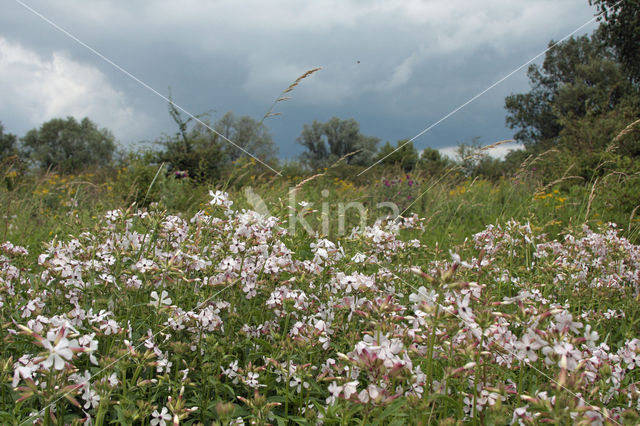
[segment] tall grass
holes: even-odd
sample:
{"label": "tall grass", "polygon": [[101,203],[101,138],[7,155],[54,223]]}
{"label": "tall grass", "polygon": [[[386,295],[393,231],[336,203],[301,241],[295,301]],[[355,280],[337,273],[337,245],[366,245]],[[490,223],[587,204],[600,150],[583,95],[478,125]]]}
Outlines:
{"label": "tall grass", "polygon": [[[638,419],[635,360],[640,348],[637,338],[640,247],[630,244],[639,238],[638,213],[617,208],[615,195],[628,193],[636,177],[609,174],[582,186],[564,178],[548,186],[524,169],[516,178],[496,181],[466,177],[455,168],[440,176],[379,167],[358,178],[353,169],[338,165],[311,176],[262,174],[260,165],[246,160],[222,181],[207,185],[165,175],[161,167],[141,166],[72,176],[4,173],[5,185],[0,191],[3,240],[14,243],[0,246],[0,319],[9,331],[0,345],[0,422],[10,424],[38,421],[44,424],[78,423],[89,417],[97,424],[173,421],[203,424],[241,422],[315,424],[320,417],[327,424],[452,424],[460,420],[481,424],[590,421],[633,422]],[[309,224],[309,232],[300,226],[286,234],[290,215]],[[268,221],[249,212],[259,206],[277,219]],[[396,206],[404,218],[396,218],[390,206]]]}
{"label": "tall grass", "polygon": [[[209,189],[216,188],[229,192],[238,205],[247,208],[253,207],[246,199],[247,186],[262,199],[271,214],[282,219],[288,218],[290,200],[312,203],[305,220],[319,233],[325,220],[329,222],[329,237],[339,236],[339,221],[343,221],[345,231],[360,226],[363,215],[357,208],[346,208],[343,220],[339,216],[340,204],[359,203],[364,207],[367,225],[394,212],[379,203],[393,203],[404,216],[414,214],[428,219],[428,230],[424,237],[426,243],[453,246],[489,224],[502,223],[508,220],[529,221],[554,236],[568,227],[579,226],[584,223],[597,225],[614,221],[631,241],[637,242],[640,234],[640,219],[632,199],[625,200],[626,188],[637,187],[639,176],[611,173],[587,186],[580,183],[572,184],[566,179],[545,185],[523,174],[493,182],[480,178],[466,178],[455,170],[444,177],[421,172],[407,174],[400,169],[382,168],[373,169],[363,178],[356,178],[357,172],[346,167],[328,170],[310,180],[308,176],[274,176],[270,173],[255,174],[257,165],[249,161],[240,164],[225,180],[212,185],[198,184],[187,179],[175,179],[162,173],[156,175],[157,167],[144,166],[134,170],[124,169],[66,176],[51,173],[12,176],[11,191],[6,184],[0,190],[1,234],[5,240],[18,240],[31,247],[56,235],[62,236],[88,227],[104,211],[116,208],[127,208],[132,202],[143,208],[150,203],[157,203],[171,214],[192,215],[206,203]],[[620,202],[628,203],[625,209],[620,208]]]}

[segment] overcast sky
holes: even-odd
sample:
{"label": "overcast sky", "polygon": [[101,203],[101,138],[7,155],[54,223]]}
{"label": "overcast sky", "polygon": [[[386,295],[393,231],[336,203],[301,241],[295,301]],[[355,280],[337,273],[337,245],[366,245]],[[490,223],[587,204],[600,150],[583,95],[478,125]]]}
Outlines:
{"label": "overcast sky", "polygon": [[[323,69],[302,82],[290,95],[291,99],[275,106],[283,114],[266,120],[279,148],[280,158],[293,158],[303,150],[295,141],[305,123],[327,120],[333,116],[357,119],[364,134],[379,137],[383,142],[410,139],[545,49],[550,39],[559,40],[592,18],[596,10],[585,0],[165,0],[150,1],[112,0],[2,0],[0,19],[0,119],[6,131],[20,135],[54,117],[87,117],[112,131],[124,147],[177,131],[164,100],[24,7],[23,2],[166,97],[171,89],[174,101],[195,115],[209,111],[213,122],[228,111],[261,119],[280,92],[304,72],[320,65]],[[505,127],[504,97],[529,90],[526,67],[414,141],[418,149],[429,147],[445,150],[478,136],[484,145],[512,137],[513,131]],[[592,23],[577,34],[590,33],[596,26]]]}

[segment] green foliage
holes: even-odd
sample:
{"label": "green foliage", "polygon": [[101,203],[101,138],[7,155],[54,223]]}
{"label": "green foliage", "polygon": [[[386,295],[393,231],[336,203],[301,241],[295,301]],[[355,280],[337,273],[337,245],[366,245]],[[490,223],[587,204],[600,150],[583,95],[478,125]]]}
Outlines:
{"label": "green foliage", "polygon": [[640,84],[640,45],[640,0],[627,0],[623,1],[615,0],[590,0],[589,3],[597,6],[598,11],[602,15],[598,18],[601,23],[601,27],[610,45],[614,47],[630,78]]}
{"label": "green foliage", "polygon": [[17,154],[17,138],[14,134],[4,132],[4,127],[0,121],[0,163],[6,158]]}
{"label": "green foliage", "polygon": [[487,153],[482,151],[482,147],[478,137],[474,137],[471,143],[460,143],[458,146],[456,151],[457,161],[461,171],[464,176],[469,177],[476,175],[476,171],[479,163],[488,157]]}
{"label": "green foliage", "polygon": [[412,142],[408,142],[406,139],[397,141],[396,147],[394,147],[388,142],[381,148],[377,156],[377,160],[382,162],[379,164],[392,165],[397,165],[407,172],[413,170],[418,164],[420,157]]}
{"label": "green foliage", "polygon": [[175,104],[169,103],[169,113],[178,126],[178,132],[172,136],[163,138],[160,142],[164,149],[158,156],[158,163],[166,162],[169,170],[178,176],[186,175],[191,178],[204,182],[219,178],[222,174],[221,170],[227,160],[219,137],[202,124],[198,122],[189,130],[189,123],[194,119],[191,117],[184,119]]}
{"label": "green foliage", "polygon": [[596,32],[592,37],[584,36],[570,39],[555,46],[546,55],[542,68],[532,64],[528,72],[532,88],[530,93],[511,95],[506,98],[505,104],[508,114],[506,121],[510,128],[518,129],[515,138],[529,147],[539,151],[558,145],[558,138],[568,122],[588,117],[596,117],[614,110],[621,106],[637,108],[637,91],[630,85],[613,53],[604,43],[600,34]]}
{"label": "green foliage", "polygon": [[106,129],[100,129],[87,118],[83,118],[79,123],[73,116],[66,119],[53,119],[45,123],[38,129],[30,130],[22,140],[24,146],[30,159],[43,169],[56,169],[63,173],[74,173],[94,166],[106,166],[110,164],[115,151],[115,144],[113,135]]}
{"label": "green foliage", "polygon": [[297,139],[298,143],[305,147],[307,151],[301,155],[302,161],[313,169],[326,167],[349,154],[353,154],[345,158],[346,164],[363,166],[370,165],[377,151],[378,138],[365,136],[360,131],[359,124],[353,119],[342,120],[334,116],[326,124],[315,121],[310,125],[305,124],[301,134]]}
{"label": "green foliage", "polygon": [[252,155],[265,162],[272,161],[277,152],[277,148],[270,133],[264,124],[248,116],[237,117],[232,112],[228,112],[214,124],[214,129],[234,144],[224,141],[223,152],[227,159],[232,162],[242,158],[250,157],[247,153]]}
{"label": "green foliage", "polygon": [[469,177],[475,177],[480,176],[492,180],[496,180],[503,176],[505,172],[504,164],[501,160],[491,157],[479,142],[479,138],[475,137],[470,144],[462,143],[458,145],[457,152],[457,159],[458,167],[464,176]]}
{"label": "green foliage", "polygon": [[146,206],[153,202],[160,201],[168,180],[165,163],[155,164],[155,153],[150,151],[131,152],[123,161],[116,180],[116,187],[125,203],[129,204],[135,203],[142,206]]}
{"label": "green foliage", "polygon": [[[158,174],[153,197],[160,203],[138,212],[121,199],[112,204],[104,202],[134,180],[135,161],[148,169],[151,182],[157,174],[153,153],[140,152],[117,177],[81,175],[74,179],[46,174],[25,176],[12,194],[0,188],[0,205],[8,220],[6,238],[29,247],[29,256],[14,255],[3,246],[5,273],[20,284],[3,298],[3,323],[30,326],[39,318],[70,317],[79,335],[91,334],[98,344],[92,351],[73,352],[63,370],[36,373],[57,386],[39,386],[31,393],[20,375],[19,386],[10,386],[15,367],[9,360],[0,366],[3,383],[0,418],[6,423],[21,422],[60,395],[58,391],[88,372],[91,389],[99,393],[101,403],[82,410],[62,398],[55,411],[59,423],[70,424],[90,414],[96,423],[148,423],[155,410],[183,413],[182,423],[226,424],[240,416],[246,421],[313,424],[321,413],[326,424],[384,424],[431,423],[454,424],[454,418],[482,424],[508,424],[516,407],[525,406],[521,396],[546,392],[552,402],[528,406],[529,413],[550,422],[555,418],[571,424],[568,408],[581,415],[582,400],[569,398],[560,387],[547,386],[550,376],[575,394],[586,395],[606,409],[635,407],[638,373],[625,360],[602,364],[625,372],[624,380],[609,385],[604,374],[601,386],[611,386],[590,394],[581,369],[566,374],[559,358],[547,364],[543,349],[535,360],[502,364],[493,361],[504,343],[488,333],[468,333],[454,309],[467,308],[484,330],[506,329],[519,340],[531,325],[557,341],[570,332],[556,329],[558,306],[583,324],[571,344],[584,350],[584,336],[596,330],[615,357],[626,339],[635,338],[639,314],[630,248],[613,239],[614,231],[600,222],[616,218],[620,233],[638,239],[637,215],[619,216],[618,198],[638,199],[638,179],[609,173],[590,185],[539,187],[533,179],[487,181],[449,173],[444,180],[415,172],[409,178],[401,169],[382,190],[378,178],[360,186],[326,175],[300,185],[296,200],[313,203],[302,216],[316,228],[326,218],[334,225],[340,218],[336,204],[356,200],[366,204],[368,226],[389,209],[376,207],[379,202],[410,196],[417,202],[409,210],[425,218],[410,229],[403,220],[349,235],[358,215],[345,225],[346,235],[327,235],[338,247],[318,271],[285,267],[314,264],[314,246],[322,241],[301,231],[284,236],[288,208],[276,209],[278,201],[287,200],[290,189],[285,179],[256,183],[254,188],[281,222],[267,226],[243,210],[239,192],[230,195],[235,213],[206,197],[210,187]],[[389,370],[379,358],[357,358],[357,345],[380,335],[399,340],[406,371]],[[18,329],[2,348],[4,358],[48,354],[33,336]],[[354,291],[336,286],[345,276],[357,274],[372,281],[371,288],[361,286],[355,295],[368,299],[353,311]],[[384,379],[398,396],[361,404],[362,391]],[[324,348],[316,326],[300,327],[314,318],[327,318],[332,331]],[[358,390],[348,398],[343,393],[330,405],[331,382],[344,386],[351,382]],[[497,402],[474,414],[468,412],[473,398],[487,400],[488,391]],[[251,268],[258,256],[277,258],[281,269]],[[242,273],[255,274],[257,285],[254,297],[246,297]],[[413,368],[419,368],[422,393],[409,392]],[[237,259],[237,278],[225,278],[224,262]],[[620,169],[631,170],[628,157],[611,153],[604,161],[620,161]],[[38,295],[42,303],[24,319],[25,306]],[[68,316],[79,305],[91,320]],[[74,388],[69,394],[83,404],[83,389]],[[475,334],[479,340],[461,346],[451,335],[471,340]],[[251,371],[260,385],[256,393],[247,381]],[[117,333],[103,332],[112,319],[120,329]],[[600,402],[594,399],[611,391],[620,395]],[[590,284],[595,282],[620,282],[622,287]],[[362,254],[379,260],[355,263]],[[71,286],[80,273],[86,286]],[[61,263],[84,268],[59,271]],[[599,234],[579,230],[585,222]],[[230,373],[233,362],[238,369],[238,380]],[[202,212],[191,222],[196,203]],[[179,411],[180,407],[198,407],[194,412]],[[98,365],[91,364],[89,355],[97,356]],[[65,290],[82,297],[65,297]]]}
{"label": "green foliage", "polygon": [[290,178],[305,176],[307,172],[301,162],[296,160],[289,160],[277,165],[279,166],[277,169],[282,173],[283,177]]}
{"label": "green foliage", "polygon": [[169,103],[169,113],[178,126],[178,132],[172,136],[166,137],[159,143],[165,147],[158,157],[159,162],[167,162],[169,170],[179,177],[188,177],[201,182],[209,182],[220,178],[225,174],[225,169],[242,160],[253,159],[249,154],[264,162],[274,162],[277,149],[272,137],[264,124],[248,116],[236,117],[232,112],[228,112],[211,127],[204,119],[204,115],[199,116],[194,125],[190,127],[193,117],[183,118],[181,113],[174,103]]}
{"label": "green foliage", "polygon": [[436,176],[440,175],[445,172],[446,168],[452,167],[452,163],[447,157],[443,157],[438,150],[428,147],[422,151],[420,156],[419,165],[419,169],[427,173],[432,176]]}
{"label": "green foliage", "polygon": [[516,160],[532,155],[544,154],[538,161],[537,167],[539,175],[547,182],[568,179],[582,179],[587,182],[612,170],[607,163],[605,152],[615,152],[620,155],[636,157],[640,151],[640,142],[637,131],[630,124],[636,121],[640,113],[640,91],[628,80],[623,66],[617,59],[616,53],[607,43],[604,32],[600,30],[589,36],[572,38],[553,47],[547,54],[541,68],[533,64],[528,70],[532,88],[529,93],[512,95],[506,98],[507,123],[511,128],[518,129],[515,138],[524,143],[526,148],[523,154],[513,154],[507,158],[506,168],[512,170],[518,167]]}
{"label": "green foliage", "polygon": [[563,124],[563,128],[559,135],[559,146],[579,156],[590,156],[606,150],[612,150],[622,155],[634,157],[640,156],[640,139],[637,132],[616,140],[615,137],[625,128],[626,124],[633,122],[637,119],[638,110],[629,104],[601,114],[588,114],[583,117],[575,118],[564,117],[559,121]]}

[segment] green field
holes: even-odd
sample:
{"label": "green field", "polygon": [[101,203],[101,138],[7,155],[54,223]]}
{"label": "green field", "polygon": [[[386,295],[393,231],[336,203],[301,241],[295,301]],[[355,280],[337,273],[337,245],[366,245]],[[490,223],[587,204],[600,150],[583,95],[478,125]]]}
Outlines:
{"label": "green field", "polygon": [[[72,176],[11,174],[0,194],[3,218],[0,269],[2,327],[0,417],[2,424],[80,424],[90,417],[95,424],[170,424],[243,424],[454,424],[467,421],[478,424],[596,423],[635,424],[639,421],[640,315],[640,224],[635,212],[621,208],[619,193],[633,193],[635,182],[607,176],[589,183],[544,185],[530,173],[501,180],[467,179],[455,170],[437,177],[411,175],[387,168],[361,180],[336,167],[315,178],[256,175],[248,162],[215,187],[152,172],[144,185],[131,178],[133,170]],[[403,216],[382,218],[392,211],[383,202],[396,204]]]}

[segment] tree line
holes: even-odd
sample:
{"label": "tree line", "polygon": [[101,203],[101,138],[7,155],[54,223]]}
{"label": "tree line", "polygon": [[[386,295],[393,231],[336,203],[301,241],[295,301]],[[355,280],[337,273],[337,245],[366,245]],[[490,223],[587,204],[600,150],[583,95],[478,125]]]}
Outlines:
{"label": "tree line", "polygon": [[[503,161],[489,157],[476,140],[459,146],[457,164],[465,174],[494,178],[512,173],[528,158],[545,154],[547,160],[539,163],[548,179],[556,178],[569,163],[574,169],[573,173],[587,178],[603,163],[613,163],[620,168],[633,169],[640,155],[640,48],[640,0],[589,0],[599,11],[600,27],[590,35],[572,37],[560,43],[550,42],[543,64],[529,66],[528,75],[531,88],[528,92],[510,95],[505,99],[506,123],[515,132],[514,139],[524,145],[524,149],[510,152]],[[170,170],[201,180],[217,179],[226,168],[251,154],[270,165],[277,165],[277,148],[267,126],[261,121],[229,112],[210,125],[182,116],[177,108],[170,102],[169,113],[177,125],[175,134],[162,136],[156,141],[158,148],[146,154],[146,161],[167,164]],[[398,167],[407,172],[418,169],[438,174],[453,163],[431,147],[418,152],[413,144],[403,140],[379,146],[381,139],[363,134],[356,120],[333,117],[325,123],[315,121],[304,125],[297,141],[304,149],[297,164],[301,169],[311,171],[327,167],[339,160],[350,166],[365,167],[377,162]],[[17,158],[23,165],[71,173],[90,167],[107,166],[127,156],[117,152],[113,135],[86,118],[79,121],[70,117],[50,120],[20,138],[5,131],[0,122],[0,161]],[[223,139],[233,140],[236,147]]]}
{"label": "tree line", "polygon": [[[143,157],[146,164],[167,164],[170,172],[202,181],[216,179],[223,175],[226,168],[241,160],[253,157],[274,167],[278,167],[277,147],[266,125],[248,116],[237,116],[231,111],[212,124],[208,124],[205,117],[184,117],[173,104],[169,104],[169,113],[177,125],[177,131],[171,135],[163,135],[155,141],[156,148],[149,150],[142,155],[136,153],[118,152],[114,136],[109,130],[99,127],[88,118],[78,121],[73,117],[51,119],[21,138],[6,132],[0,122],[0,162],[12,159],[19,162],[25,167],[69,173],[77,173],[89,168],[108,167],[137,158]],[[399,150],[392,152],[395,148],[387,142],[382,149],[378,149],[379,138],[363,135],[356,120],[333,118],[324,123],[314,121],[310,124],[305,124],[297,140],[306,150],[300,156],[297,165],[299,170],[308,172],[328,167],[342,158],[347,165],[365,167],[381,159],[383,164],[399,164],[406,172],[421,167],[438,173],[452,162],[430,147],[419,153],[411,142],[398,141]]]}

